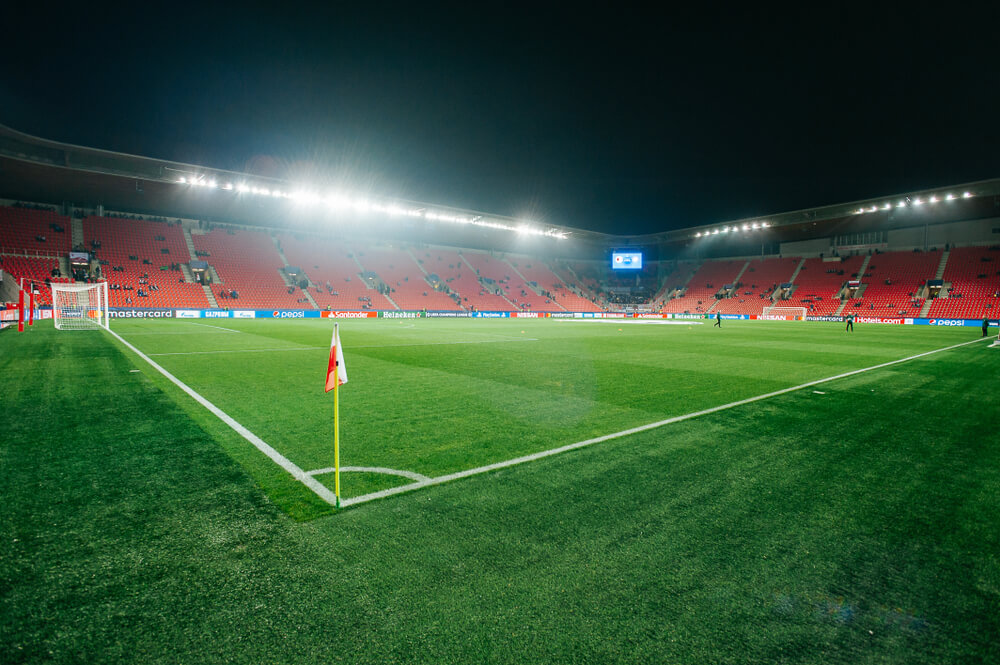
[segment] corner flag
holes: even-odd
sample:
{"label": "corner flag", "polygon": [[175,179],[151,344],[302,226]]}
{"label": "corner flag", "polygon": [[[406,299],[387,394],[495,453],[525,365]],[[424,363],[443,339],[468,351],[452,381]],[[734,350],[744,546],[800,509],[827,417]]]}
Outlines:
{"label": "corner flag", "polygon": [[325,392],[329,392],[337,386],[346,384],[348,381],[341,343],[339,337],[339,326],[335,325],[331,345],[325,388]]}
{"label": "corner flag", "polygon": [[335,324],[331,344],[325,388],[327,393],[333,390],[334,394],[334,451],[335,487],[336,507],[340,509],[340,474],[339,451],[339,392],[338,387],[348,382],[342,347],[339,337],[339,324]]}

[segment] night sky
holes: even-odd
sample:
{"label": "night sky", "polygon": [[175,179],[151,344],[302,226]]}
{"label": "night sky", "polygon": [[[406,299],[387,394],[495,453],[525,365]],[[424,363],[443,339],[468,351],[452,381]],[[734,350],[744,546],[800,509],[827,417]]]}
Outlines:
{"label": "night sky", "polygon": [[616,3],[596,13],[571,2],[560,10],[466,2],[447,9],[383,5],[214,9],[209,5],[150,5],[139,3],[113,10],[92,4],[59,13],[48,8],[6,9],[0,90],[0,122],[30,134],[99,148],[280,177],[378,196],[399,197],[619,234],[647,233],[1000,176],[1000,50],[996,36],[998,15],[939,3],[932,14],[919,10],[773,9],[757,5],[737,11],[639,13]]}

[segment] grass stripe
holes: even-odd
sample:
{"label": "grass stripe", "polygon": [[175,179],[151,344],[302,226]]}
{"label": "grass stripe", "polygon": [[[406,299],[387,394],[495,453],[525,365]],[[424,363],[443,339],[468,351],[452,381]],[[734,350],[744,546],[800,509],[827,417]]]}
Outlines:
{"label": "grass stripe", "polygon": [[888,367],[979,342],[986,338],[981,338],[961,343],[825,378],[819,379],[791,387],[736,401],[726,404],[682,415],[543,451],[483,466],[383,490],[360,496],[341,500],[342,507],[347,507],[465,478],[490,472],[564,453],[619,438],[659,428],[668,425],[719,412],[829,382]]}

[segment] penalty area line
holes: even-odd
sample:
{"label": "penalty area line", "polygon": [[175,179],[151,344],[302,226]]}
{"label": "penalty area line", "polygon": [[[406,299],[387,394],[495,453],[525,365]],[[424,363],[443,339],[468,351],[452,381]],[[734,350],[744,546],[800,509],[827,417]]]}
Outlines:
{"label": "penalty area line", "polygon": [[199,323],[193,323],[193,325],[197,325],[199,326],[212,328],[229,332],[236,333],[241,333],[242,331],[226,328],[219,326],[212,325]]}
{"label": "penalty area line", "polygon": [[615,439],[652,430],[671,424],[715,413],[800,390],[806,388],[907,362],[924,357],[976,343],[988,338],[980,338],[975,340],[969,341],[825,378],[815,380],[800,385],[779,390],[699,411],[678,416],[586,440],[488,465],[424,480],[356,497],[341,500],[341,506],[346,507],[376,500],[468,477],[482,474],[541,459]]}

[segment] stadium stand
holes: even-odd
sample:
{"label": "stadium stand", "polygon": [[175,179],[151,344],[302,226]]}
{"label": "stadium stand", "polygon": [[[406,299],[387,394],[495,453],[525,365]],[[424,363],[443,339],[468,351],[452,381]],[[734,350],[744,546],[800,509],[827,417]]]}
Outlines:
{"label": "stadium stand", "polygon": [[71,219],[48,209],[6,206],[0,208],[0,252],[41,255],[46,256],[64,256],[72,249]]}
{"label": "stadium stand", "polygon": [[673,268],[664,278],[660,288],[654,296],[652,304],[653,308],[657,310],[663,310],[665,304],[673,295],[677,290],[684,290],[702,263],[698,261],[675,261]]}
{"label": "stadium stand", "polygon": [[565,262],[558,262],[553,266],[553,270],[556,274],[564,279],[566,284],[577,290],[586,298],[600,305],[604,302],[602,295],[604,288],[601,272],[595,262],[567,261]]}
{"label": "stadium stand", "polygon": [[461,304],[465,309],[483,311],[504,311],[512,309],[513,305],[502,296],[495,293],[500,289],[496,286],[489,288],[480,282],[474,268],[464,260],[463,254],[456,251],[439,248],[433,248],[422,252],[423,266],[429,274],[438,276],[451,290],[456,291],[461,299]]}
{"label": "stadium stand", "polygon": [[420,265],[408,249],[375,246],[364,250],[360,260],[365,271],[375,273],[391,290],[389,296],[394,304],[402,310],[457,311],[462,309],[451,295],[435,288],[428,280]]}
{"label": "stadium stand", "polygon": [[517,270],[505,260],[475,252],[465,252],[464,256],[466,260],[476,271],[481,281],[485,286],[498,288],[502,291],[504,296],[516,309],[530,311],[543,311],[554,309],[550,299],[540,295],[517,274]]}
{"label": "stadium stand", "polygon": [[13,277],[33,281],[37,287],[36,304],[42,306],[52,304],[51,289],[47,286],[47,282],[62,283],[71,283],[73,278],[52,276],[53,269],[58,268],[58,261],[53,258],[26,257],[13,254],[0,255],[0,269],[10,273]]}
{"label": "stadium stand", "polygon": [[851,257],[817,258],[806,259],[794,281],[794,289],[790,297],[782,302],[776,303],[780,306],[805,306],[811,316],[833,316],[843,303],[837,296],[846,282],[852,279],[860,279],[858,274],[867,256],[853,256]]}
{"label": "stadium stand", "polygon": [[357,252],[332,239],[315,236],[300,236],[286,233],[276,236],[289,264],[302,268],[312,284],[309,291],[320,309],[335,309],[356,310],[360,309],[393,310],[399,309],[376,289],[371,287],[362,277],[363,268],[359,262],[365,252]]}
{"label": "stadium stand", "polygon": [[559,276],[542,261],[536,257],[521,256],[517,258],[517,268],[530,285],[534,285],[539,292],[552,300],[553,305],[546,305],[551,310],[559,311],[564,309],[570,311],[590,312],[603,311],[595,303],[579,295],[570,289]]}
{"label": "stadium stand", "polygon": [[997,317],[1000,309],[1000,247],[964,247],[951,249],[944,272],[943,279],[948,288],[947,297],[934,299],[927,315],[932,318],[972,318]]}
{"label": "stadium stand", "polygon": [[101,263],[101,276],[109,282],[109,299],[111,307],[140,307],[159,308],[182,307],[207,308],[209,303],[200,284],[185,282],[182,271],[169,269],[171,265],[190,262],[190,255],[180,226],[156,221],[105,217],[88,217],[83,220],[85,246]]}
{"label": "stadium stand", "polygon": [[273,308],[313,309],[312,305],[299,289],[289,286],[279,272],[285,265],[271,237],[267,232],[226,227],[213,229],[205,234],[192,233],[192,240],[199,259],[204,260],[215,269],[220,281],[210,285],[220,307],[237,308]]}
{"label": "stadium stand", "polygon": [[740,279],[742,286],[736,289],[733,297],[725,299],[718,304],[726,314],[760,315],[766,307],[773,305],[772,297],[779,285],[790,281],[801,260],[797,258],[770,258],[768,259],[752,259]]}
{"label": "stadium stand", "polygon": [[[691,278],[683,295],[668,301],[664,306],[662,311],[672,313],[704,313],[709,311],[716,302],[716,294],[726,284],[734,283],[747,262],[743,260],[714,260],[704,262],[697,270]],[[729,310],[723,306],[721,312],[729,314]]]}
{"label": "stadium stand", "polygon": [[[190,246],[180,223],[121,216],[87,217],[76,221],[45,206],[0,206],[0,268],[15,278],[24,277],[39,284],[38,304],[52,303],[46,280],[72,282],[65,273],[74,233],[83,232],[83,246],[101,265],[86,276],[108,280],[112,307],[206,308],[210,306],[201,284],[186,281],[184,270],[193,258],[206,260],[221,280],[211,286],[222,307],[310,309],[314,307],[343,309],[601,311],[606,300],[635,277],[615,273],[602,261],[551,261],[524,255],[495,256],[483,251],[433,247],[393,246],[382,241],[349,246],[332,238],[222,226],[207,233],[193,229]],[[727,314],[760,314],[771,302],[776,286],[795,278],[791,294],[772,304],[805,307],[813,316],[852,312],[862,316],[917,316],[925,302],[927,281],[934,278],[945,256],[942,296],[926,304],[931,318],[979,318],[1000,314],[1000,247],[961,247],[944,254],[938,250],[884,252],[840,258],[784,258],[649,262],[638,275],[643,289],[655,287],[654,306],[684,286],[683,296],[662,303],[662,312],[709,313],[714,307]],[[302,268],[308,287],[292,284],[283,270],[291,264]],[[852,278],[863,285],[856,298],[843,303],[838,296]],[[732,296],[715,303],[723,285],[740,282]],[[221,297],[222,292],[239,294],[236,300]]]}
{"label": "stadium stand", "polygon": [[589,312],[604,311],[595,301],[593,294],[587,297],[574,290],[576,280],[565,267],[555,263],[550,267],[540,260],[529,257],[525,257],[519,260],[519,269],[528,280],[536,282],[541,290],[548,291],[560,308],[570,311]]}
{"label": "stadium stand", "polygon": [[925,299],[919,295],[928,280],[933,278],[941,259],[942,251],[924,252],[896,252],[878,253],[871,256],[862,281],[864,289],[860,296],[849,300],[847,306],[862,316],[892,316],[903,315],[911,317],[918,315]]}

